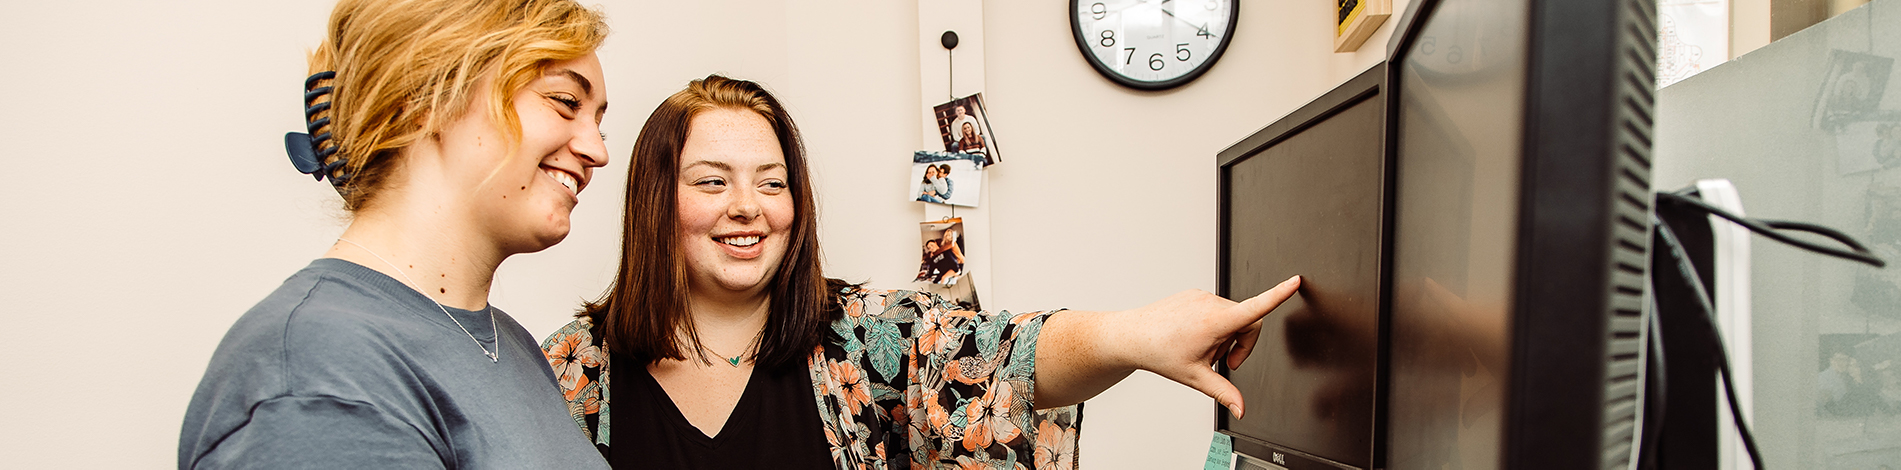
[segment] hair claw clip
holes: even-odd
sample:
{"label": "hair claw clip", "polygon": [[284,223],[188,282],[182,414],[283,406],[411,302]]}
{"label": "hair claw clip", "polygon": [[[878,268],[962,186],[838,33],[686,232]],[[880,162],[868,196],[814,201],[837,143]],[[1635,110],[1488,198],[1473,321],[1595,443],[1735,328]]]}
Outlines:
{"label": "hair claw clip", "polygon": [[333,86],[315,87],[319,81],[335,79],[335,71],[325,71],[308,76],[304,84],[304,111],[307,133],[291,132],[285,134],[285,147],[292,164],[299,172],[312,175],[317,180],[321,181],[326,177],[330,178],[332,185],[340,189],[349,176],[342,171],[344,161],[340,160],[325,165],[324,161],[337,152],[339,145],[333,142],[331,133],[321,131],[332,122],[328,117],[312,120],[314,116],[331,108],[330,101],[312,104],[312,102],[335,91]]}

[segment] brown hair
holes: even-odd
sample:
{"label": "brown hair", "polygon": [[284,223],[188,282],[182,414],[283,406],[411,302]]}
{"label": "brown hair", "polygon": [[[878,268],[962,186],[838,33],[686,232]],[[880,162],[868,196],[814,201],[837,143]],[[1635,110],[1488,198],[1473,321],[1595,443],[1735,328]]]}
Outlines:
{"label": "brown hair", "polygon": [[[609,34],[603,14],[568,0],[340,0],[334,9],[320,46],[308,55],[309,72],[336,71],[336,78],[317,85],[334,87],[334,92],[318,102],[330,101],[334,106],[308,119],[331,118],[330,131],[338,151],[329,160],[343,159],[343,173],[351,175],[340,189],[346,210],[355,211],[366,205],[398,162],[394,156],[404,147],[442,130],[479,102],[511,145],[519,141],[521,129],[512,101],[513,94],[537,77],[548,63],[579,58],[597,49]],[[487,96],[470,96],[476,83],[485,78],[494,78]]]}
{"label": "brown hair", "polygon": [[755,112],[770,122],[784,156],[795,211],[787,251],[767,289],[771,301],[765,327],[754,361],[769,368],[805,358],[825,338],[832,322],[842,317],[839,295],[857,286],[822,275],[816,209],[804,148],[796,126],[779,102],[757,83],[714,75],[696,80],[661,103],[645,123],[634,144],[627,185],[620,264],[616,278],[600,299],[584,304],[578,316],[591,317],[611,352],[628,355],[645,364],[662,359],[685,360],[689,352],[707,362],[688,310],[689,281],[685,258],[677,245],[679,161],[694,116],[711,109],[729,109]]}

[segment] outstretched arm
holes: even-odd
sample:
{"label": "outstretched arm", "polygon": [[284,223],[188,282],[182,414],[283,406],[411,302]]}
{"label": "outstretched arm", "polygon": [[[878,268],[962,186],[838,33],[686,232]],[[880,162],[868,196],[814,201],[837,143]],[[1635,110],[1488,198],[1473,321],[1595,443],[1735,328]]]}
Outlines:
{"label": "outstretched arm", "polygon": [[1238,367],[1254,347],[1264,317],[1297,291],[1301,280],[1298,275],[1253,298],[1237,303],[1200,290],[1186,291],[1138,309],[1115,312],[1061,312],[1046,319],[1036,350],[1035,407],[1041,409],[1060,407],[1082,402],[1113,386],[1137,369],[1147,370],[1205,393],[1239,417],[1243,414],[1242,398],[1237,388],[1211,368],[1215,360],[1224,358],[1230,368]]}

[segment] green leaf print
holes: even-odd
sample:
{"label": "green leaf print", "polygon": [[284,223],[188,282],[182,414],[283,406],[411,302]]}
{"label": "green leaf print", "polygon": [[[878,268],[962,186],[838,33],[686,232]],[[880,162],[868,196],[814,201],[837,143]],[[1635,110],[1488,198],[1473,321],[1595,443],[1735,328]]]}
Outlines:
{"label": "green leaf print", "polygon": [[875,371],[882,377],[888,380],[894,376],[900,368],[905,344],[902,335],[897,326],[884,321],[872,320],[864,323],[869,351],[870,361]]}

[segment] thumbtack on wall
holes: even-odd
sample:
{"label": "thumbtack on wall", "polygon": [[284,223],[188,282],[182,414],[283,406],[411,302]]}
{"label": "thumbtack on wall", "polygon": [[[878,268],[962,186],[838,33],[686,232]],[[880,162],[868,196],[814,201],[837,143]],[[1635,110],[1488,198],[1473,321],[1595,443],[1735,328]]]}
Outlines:
{"label": "thumbtack on wall", "polygon": [[954,50],[959,43],[958,35],[953,31],[946,30],[940,37],[940,43],[947,51],[947,60],[949,60],[950,77],[947,95],[954,100],[956,97],[954,89]]}

